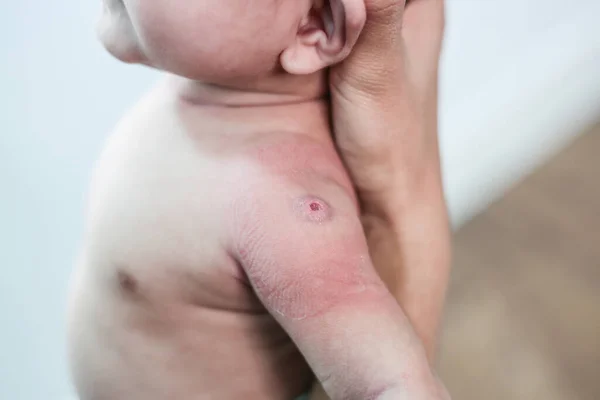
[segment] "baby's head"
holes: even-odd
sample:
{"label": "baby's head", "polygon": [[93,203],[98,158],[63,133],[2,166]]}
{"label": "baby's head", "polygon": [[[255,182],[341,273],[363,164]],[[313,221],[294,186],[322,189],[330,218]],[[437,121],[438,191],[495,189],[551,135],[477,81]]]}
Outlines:
{"label": "baby's head", "polygon": [[310,74],[343,60],[349,53],[358,37],[366,19],[364,0],[103,0],[105,4],[104,11],[99,27],[99,35],[106,48],[116,57],[127,62],[141,63],[192,79],[214,83],[223,83],[266,76],[283,71],[289,74]]}

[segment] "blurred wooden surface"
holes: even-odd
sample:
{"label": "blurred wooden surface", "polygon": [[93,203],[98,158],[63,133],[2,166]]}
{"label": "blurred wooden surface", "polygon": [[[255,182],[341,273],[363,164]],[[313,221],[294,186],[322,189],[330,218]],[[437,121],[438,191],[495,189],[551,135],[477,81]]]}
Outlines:
{"label": "blurred wooden surface", "polygon": [[502,199],[459,231],[455,237],[455,259],[440,353],[440,373],[455,400],[600,400],[600,126],[597,126],[511,191]]}

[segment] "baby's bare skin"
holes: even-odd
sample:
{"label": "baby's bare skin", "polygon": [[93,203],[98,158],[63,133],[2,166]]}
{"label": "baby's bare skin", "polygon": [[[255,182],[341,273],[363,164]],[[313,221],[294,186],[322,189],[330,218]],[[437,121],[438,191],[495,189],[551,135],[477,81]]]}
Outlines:
{"label": "baby's bare skin", "polygon": [[[305,60],[300,55],[316,42],[303,42],[281,62],[284,69],[304,74],[299,80],[281,73],[249,82],[246,77],[231,86],[200,84],[196,75],[210,77],[212,81],[227,82],[241,74],[241,65],[222,70],[220,65],[193,70],[194,62],[177,62],[185,49],[167,46],[177,30],[169,24],[156,24],[174,4],[154,0],[140,3],[130,0],[134,14],[118,14],[117,30],[129,33],[122,25],[131,18],[144,45],[130,37],[122,47],[106,45],[114,54],[125,60],[160,66],[189,77],[170,77],[147,96],[117,126],[99,162],[92,186],[84,247],[74,277],[70,305],[69,346],[75,383],[81,400],[290,399],[309,389],[313,371],[333,399],[392,399],[411,392],[411,382],[427,381],[429,369],[402,312],[374,270],[370,260],[351,183],[331,141],[324,92],[324,73],[311,74],[347,51],[341,48],[335,55],[328,47],[323,58]],[[300,4],[298,21],[314,2],[275,0],[285,12]],[[267,351],[280,357],[261,357]],[[181,7],[194,3],[181,0]]]}
{"label": "baby's bare skin", "polygon": [[[296,105],[225,109],[218,106],[200,106],[181,100],[172,81],[156,88],[120,124],[102,155],[93,181],[85,245],[74,281],[70,338],[76,382],[82,399],[269,399],[290,399],[306,390],[310,378],[307,366],[303,375],[296,373],[305,362],[291,341],[255,296],[239,260],[257,250],[256,237],[252,232],[260,228],[259,219],[297,212],[298,224],[311,217],[303,204],[286,201],[310,195],[330,197],[329,202],[341,202],[352,210],[351,186],[329,138],[323,101],[310,101]],[[295,318],[301,317],[290,299],[272,293],[274,308]],[[257,368],[256,353],[265,346],[280,348],[281,357]],[[273,200],[270,210],[252,210],[259,194]],[[223,385],[223,371],[246,384]],[[268,266],[252,264],[256,275],[277,277],[264,270]],[[291,254],[298,250],[293,243],[272,244]],[[311,298],[307,311],[319,311],[320,303]],[[327,221],[339,217],[329,214]]]}
{"label": "baby's bare skin", "polygon": [[[120,124],[103,153],[93,181],[84,250],[75,275],[71,300],[70,345],[75,382],[82,400],[225,399],[291,399],[307,390],[311,377],[303,359],[294,346],[294,339],[319,376],[327,376],[338,368],[331,361],[345,365],[344,391],[366,395],[384,391],[405,373],[383,349],[387,346],[401,350],[406,341],[379,343],[390,334],[372,335],[373,323],[381,330],[398,334],[394,314],[400,311],[371,266],[352,188],[329,136],[326,107],[322,100],[311,100],[278,106],[254,106],[247,109],[195,104],[181,98],[177,83],[170,81],[151,92]],[[374,365],[386,365],[394,375],[373,369],[367,382],[358,362],[370,359]],[[264,347],[279,348],[280,357],[261,364],[260,353]],[[223,384],[223,371],[237,384]]]}

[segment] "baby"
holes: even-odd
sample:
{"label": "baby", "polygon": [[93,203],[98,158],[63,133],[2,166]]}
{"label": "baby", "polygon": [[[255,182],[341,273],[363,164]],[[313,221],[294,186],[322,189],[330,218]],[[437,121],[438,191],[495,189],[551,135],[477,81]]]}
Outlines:
{"label": "baby", "polygon": [[[357,39],[366,18],[363,0],[106,0],[98,34],[109,52],[122,61],[142,64],[165,71],[168,76],[126,115],[112,134],[98,164],[92,183],[84,244],[73,278],[69,315],[69,351],[75,385],[81,400],[106,400],[293,399],[310,388],[309,366],[333,393],[347,393],[350,398],[374,398],[395,378],[378,372],[356,373],[358,360],[385,358],[385,354],[368,354],[378,340],[368,332],[375,320],[380,330],[395,329],[390,317],[396,310],[384,295],[384,287],[370,263],[353,188],[331,140],[325,68],[346,58]],[[279,356],[265,360],[258,356],[267,347]],[[336,372],[331,360],[348,369],[345,377]],[[231,385],[222,385],[224,373],[230,376]],[[364,320],[366,307],[369,315],[386,317]]]}

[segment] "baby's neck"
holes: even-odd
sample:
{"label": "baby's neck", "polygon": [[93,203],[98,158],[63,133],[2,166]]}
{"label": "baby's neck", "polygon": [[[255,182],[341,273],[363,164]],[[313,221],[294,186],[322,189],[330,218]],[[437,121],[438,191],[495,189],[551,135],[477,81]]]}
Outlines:
{"label": "baby's neck", "polygon": [[200,106],[243,107],[252,107],[312,102],[324,99],[328,93],[327,84],[327,75],[324,70],[315,74],[304,76],[294,76],[286,74],[280,74],[250,81],[220,85],[205,83],[175,76],[169,77],[178,96],[183,100],[189,103]]}

